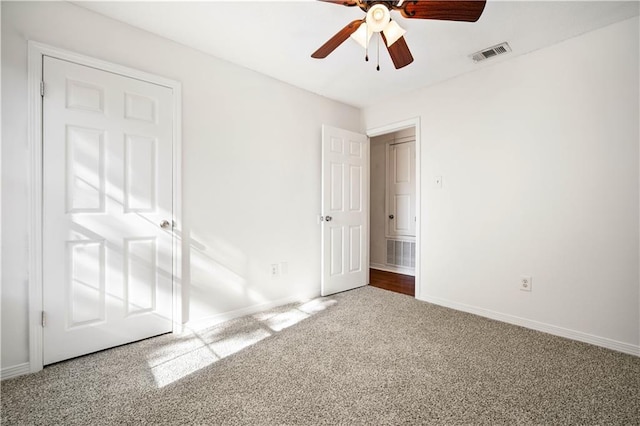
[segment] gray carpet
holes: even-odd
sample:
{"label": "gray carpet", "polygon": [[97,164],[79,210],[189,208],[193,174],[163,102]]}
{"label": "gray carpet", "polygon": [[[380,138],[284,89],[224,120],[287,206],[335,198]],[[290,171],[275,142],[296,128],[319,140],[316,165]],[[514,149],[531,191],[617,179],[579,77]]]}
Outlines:
{"label": "gray carpet", "polygon": [[366,287],[301,305],[291,305],[196,332],[162,336],[50,366],[39,373],[1,382],[2,424],[92,424],[314,424],[640,424],[640,358],[458,312],[371,287]]}

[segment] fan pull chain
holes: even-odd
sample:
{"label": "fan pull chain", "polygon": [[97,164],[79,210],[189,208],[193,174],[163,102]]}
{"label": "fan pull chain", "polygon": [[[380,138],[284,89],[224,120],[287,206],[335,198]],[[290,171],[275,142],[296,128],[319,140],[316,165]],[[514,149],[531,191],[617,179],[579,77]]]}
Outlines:
{"label": "fan pull chain", "polygon": [[379,61],[380,57],[380,41],[381,37],[379,32],[378,34],[379,34],[377,42],[377,71],[380,71],[380,65]]}
{"label": "fan pull chain", "polygon": [[[365,61],[369,61],[368,51],[369,43],[369,39],[365,34]],[[365,24],[364,23],[366,29],[366,22]]]}

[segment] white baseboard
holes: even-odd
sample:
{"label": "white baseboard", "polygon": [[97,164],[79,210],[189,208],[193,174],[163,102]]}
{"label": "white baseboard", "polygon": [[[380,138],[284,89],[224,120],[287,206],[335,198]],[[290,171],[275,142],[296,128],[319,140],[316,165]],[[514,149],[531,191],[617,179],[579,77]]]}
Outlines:
{"label": "white baseboard", "polygon": [[410,268],[404,268],[391,265],[382,264],[374,263],[370,263],[370,268],[373,269],[389,272],[412,276],[415,276],[415,270]]}
{"label": "white baseboard", "polygon": [[640,345],[635,345],[614,340],[598,336],[549,324],[481,308],[431,296],[425,296],[418,299],[438,305],[469,313],[511,324],[582,342],[591,344],[631,355],[640,356]]}
{"label": "white baseboard", "polygon": [[28,363],[24,363],[8,367],[2,368],[0,372],[0,380],[3,380],[23,375],[30,373],[30,364]]}
{"label": "white baseboard", "polygon": [[188,322],[184,324],[184,329],[193,330],[199,330],[217,325],[230,320],[253,314],[280,306],[295,303],[308,301],[321,296],[319,292],[314,292],[312,293],[292,296],[285,298],[258,304],[243,308],[210,316],[200,319]]}

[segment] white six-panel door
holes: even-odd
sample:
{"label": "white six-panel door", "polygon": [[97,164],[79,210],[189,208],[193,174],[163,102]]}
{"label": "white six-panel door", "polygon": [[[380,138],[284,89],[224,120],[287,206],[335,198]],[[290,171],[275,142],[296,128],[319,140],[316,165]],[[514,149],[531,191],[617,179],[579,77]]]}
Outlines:
{"label": "white six-panel door", "polygon": [[322,126],[322,212],[323,216],[322,229],[321,293],[323,296],[348,290],[368,284],[369,274],[368,240],[369,202],[368,185],[369,171],[369,142],[367,136],[328,126]]}
{"label": "white six-panel door", "polygon": [[169,88],[45,56],[43,63],[43,75],[46,91],[43,101],[43,304],[46,319],[43,334],[44,365],[73,357],[171,331],[172,313],[172,92]]}
{"label": "white six-panel door", "polygon": [[393,237],[416,237],[416,181],[415,158],[415,140],[388,145],[388,204],[388,236]]}

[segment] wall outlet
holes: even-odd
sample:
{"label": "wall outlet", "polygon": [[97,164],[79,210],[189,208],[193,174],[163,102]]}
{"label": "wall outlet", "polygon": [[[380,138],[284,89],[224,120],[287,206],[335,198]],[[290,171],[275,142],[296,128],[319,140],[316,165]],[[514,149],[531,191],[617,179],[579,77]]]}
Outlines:
{"label": "wall outlet", "polygon": [[530,292],[532,289],[532,278],[533,277],[524,275],[520,277],[520,282],[519,287],[521,291],[526,291]]}
{"label": "wall outlet", "polygon": [[274,278],[278,277],[280,274],[280,265],[278,264],[271,264],[271,277]]}

